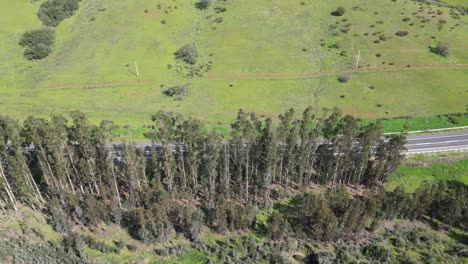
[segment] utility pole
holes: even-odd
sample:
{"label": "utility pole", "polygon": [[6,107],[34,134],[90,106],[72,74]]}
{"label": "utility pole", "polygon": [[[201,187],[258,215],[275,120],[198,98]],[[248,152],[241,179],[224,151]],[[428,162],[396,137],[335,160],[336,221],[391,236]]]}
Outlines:
{"label": "utility pole", "polygon": [[361,53],[360,50],[359,50],[356,61],[355,65],[355,69],[358,69],[359,65],[360,57]]}
{"label": "utility pole", "polygon": [[139,74],[138,66],[136,60],[134,61],[135,65],[135,68],[137,77],[141,76]]}

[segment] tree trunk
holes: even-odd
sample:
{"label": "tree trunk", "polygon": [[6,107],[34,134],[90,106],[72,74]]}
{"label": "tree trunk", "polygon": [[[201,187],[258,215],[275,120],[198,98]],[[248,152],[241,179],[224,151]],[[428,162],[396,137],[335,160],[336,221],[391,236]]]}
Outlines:
{"label": "tree trunk", "polygon": [[67,177],[68,180],[73,193],[74,194],[76,195],[75,189],[70,176],[67,167],[66,169],[66,164],[65,166],[65,170]]}
{"label": "tree trunk", "polygon": [[119,190],[118,186],[115,172],[114,168],[114,164],[112,164],[111,169],[112,169],[114,184],[118,200],[119,206],[119,208],[122,208],[121,199]]}
{"label": "tree trunk", "polygon": [[0,174],[3,179],[4,179],[5,183],[4,187],[6,191],[12,205],[15,212],[19,211],[18,210],[16,206],[16,203],[15,198],[8,181],[3,168],[2,160],[0,158]]}
{"label": "tree trunk", "polygon": [[182,190],[185,194],[187,187],[187,179],[185,165],[185,161],[184,161],[185,159],[183,149],[181,152],[181,164],[182,168],[183,180]]}
{"label": "tree trunk", "polygon": [[229,143],[226,143],[225,146],[225,182],[226,194],[227,198],[229,197],[230,187],[230,179],[229,168],[230,164],[229,161],[230,157],[229,150]]}
{"label": "tree trunk", "polygon": [[250,154],[249,151],[249,147],[247,147],[246,158],[246,174],[245,189],[246,201],[250,200],[249,199],[249,158]]}

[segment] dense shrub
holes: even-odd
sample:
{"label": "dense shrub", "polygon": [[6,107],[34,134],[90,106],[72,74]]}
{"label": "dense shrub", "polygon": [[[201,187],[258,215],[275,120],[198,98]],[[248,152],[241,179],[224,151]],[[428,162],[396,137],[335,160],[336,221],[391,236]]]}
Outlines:
{"label": "dense shrub", "polygon": [[175,57],[178,59],[180,59],[187,63],[192,65],[196,63],[198,57],[198,53],[196,49],[195,45],[187,45],[189,44],[182,46],[179,50],[175,52]]}
{"label": "dense shrub", "polygon": [[200,0],[200,1],[196,3],[196,8],[201,9],[199,10],[204,10],[208,9],[211,5],[211,1],[209,0]]}
{"label": "dense shrub", "polygon": [[52,51],[52,47],[55,39],[55,35],[53,30],[49,29],[41,29],[39,30],[35,30],[24,33],[19,42],[19,46],[20,45],[26,48],[24,55],[28,60],[39,60],[44,58],[48,56]]}
{"label": "dense shrub", "polygon": [[220,13],[227,12],[227,8],[223,7],[216,7],[214,8],[216,13]]}
{"label": "dense shrub", "polygon": [[177,101],[178,100],[182,99],[183,96],[187,95],[189,87],[189,84],[185,84],[181,85],[178,85],[172,86],[163,91],[163,94],[170,97],[174,97]]}
{"label": "dense shrub", "polygon": [[73,225],[73,223],[66,212],[63,208],[58,199],[54,198],[50,201],[50,216],[51,216],[49,220],[50,222],[53,226],[56,231],[61,232],[67,232],[71,230]]}
{"label": "dense shrub", "polygon": [[344,75],[340,76],[336,79],[341,83],[345,83],[349,81],[351,80],[349,79],[351,79],[349,75]]}
{"label": "dense shrub", "polygon": [[340,49],[341,48],[341,44],[339,43],[335,43],[331,45],[330,44],[329,48]]}
{"label": "dense shrub", "polygon": [[284,239],[288,234],[289,228],[289,222],[285,219],[281,213],[277,212],[276,212],[268,219],[266,228],[267,232],[267,236],[269,239],[276,240]]}
{"label": "dense shrub", "polygon": [[461,114],[451,114],[453,115],[448,115],[448,118],[449,122],[455,125],[459,125],[463,122],[463,118]]}
{"label": "dense shrub", "polygon": [[409,32],[407,31],[398,31],[394,34],[397,36],[402,37],[407,36]]}
{"label": "dense shrub", "polygon": [[335,16],[342,16],[344,15],[346,11],[344,7],[338,7],[334,12],[333,10],[332,15]]}
{"label": "dense shrub", "polygon": [[388,37],[384,35],[380,35],[379,38],[379,40],[383,41],[387,41],[388,39]]}
{"label": "dense shrub", "polygon": [[84,236],[83,239],[84,243],[89,246],[89,248],[99,251],[103,253],[111,253],[118,254],[120,251],[116,247],[110,246],[105,243],[94,239],[93,237],[89,236]]}
{"label": "dense shrub", "polygon": [[48,240],[42,240],[38,241],[33,237],[17,234],[17,237],[7,237],[2,235],[2,239],[0,239],[0,263],[45,263],[49,264],[62,263],[88,263],[89,261],[84,249],[84,244],[76,233],[71,233],[64,237],[62,241]]}
{"label": "dense shrub", "polygon": [[450,55],[450,47],[448,43],[439,42],[436,47],[430,47],[431,52],[432,52],[441,56],[446,57]]}
{"label": "dense shrub", "polygon": [[37,15],[44,25],[49,26],[55,27],[59,25],[61,21],[72,16],[76,11],[79,7],[79,0],[50,0],[43,3],[40,7]]}
{"label": "dense shrub", "polygon": [[151,208],[147,209],[143,208],[136,208],[131,210],[128,214],[126,221],[128,230],[130,235],[146,244],[149,244],[157,242],[162,242],[167,241],[173,231],[173,227],[168,218],[166,208],[155,203]]}

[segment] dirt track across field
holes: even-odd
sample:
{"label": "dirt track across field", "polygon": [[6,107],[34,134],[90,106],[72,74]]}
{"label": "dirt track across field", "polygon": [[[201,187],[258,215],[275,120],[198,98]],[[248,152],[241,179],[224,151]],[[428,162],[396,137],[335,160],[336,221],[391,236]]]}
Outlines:
{"label": "dirt track across field", "polygon": [[261,78],[316,78],[326,76],[331,76],[350,73],[360,73],[370,71],[376,71],[396,69],[410,69],[433,68],[459,68],[468,67],[468,64],[419,64],[417,65],[396,65],[390,66],[370,67],[366,67],[353,70],[341,71],[333,71],[314,73],[285,74],[238,74],[216,75],[208,75],[203,79],[238,79]]}
{"label": "dirt track across field", "polygon": [[92,83],[72,84],[48,85],[50,86],[41,87],[44,89],[54,89],[73,88],[93,88],[106,87],[117,86],[126,85],[145,84],[153,82],[149,80],[131,80],[129,81],[118,81],[108,82]]}
{"label": "dirt track across field", "polygon": [[[398,65],[374,67],[366,67],[353,70],[337,71],[331,71],[315,73],[280,74],[237,74],[215,75],[208,75],[200,79],[256,79],[263,78],[270,79],[293,78],[315,78],[327,76],[331,76],[352,73],[360,73],[372,71],[377,71],[397,69],[410,69],[433,68],[461,68],[468,67],[468,64],[421,64],[417,65]],[[97,88],[130,85],[146,84],[154,82],[150,80],[130,80],[128,81],[118,81],[94,83],[83,83],[51,85],[42,87],[42,89],[54,90],[54,89],[77,88]]]}

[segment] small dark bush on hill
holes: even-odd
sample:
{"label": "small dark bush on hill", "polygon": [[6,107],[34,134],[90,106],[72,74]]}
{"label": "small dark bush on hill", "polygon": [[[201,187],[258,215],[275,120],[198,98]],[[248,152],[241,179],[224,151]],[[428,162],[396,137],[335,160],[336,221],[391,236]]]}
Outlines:
{"label": "small dark bush on hill", "polygon": [[397,36],[402,37],[407,36],[409,32],[407,31],[399,31],[394,34]]}
{"label": "small dark bush on hill", "polygon": [[180,59],[187,63],[192,65],[196,63],[198,57],[198,53],[196,49],[195,45],[187,45],[189,44],[182,46],[179,50],[175,52],[175,57],[178,59]]}
{"label": "small dark bush on hill", "polygon": [[44,25],[49,26],[55,27],[59,25],[61,21],[74,15],[74,14],[79,7],[80,0],[50,0],[43,3],[40,7],[37,15]]}
{"label": "small dark bush on hill", "polygon": [[55,38],[55,34],[53,30],[49,29],[42,29],[38,30],[35,30],[24,33],[19,42],[19,46],[20,45],[27,48],[24,52],[24,56],[29,60],[39,60],[44,58],[48,56],[52,51],[52,47],[54,43]]}
{"label": "small dark bush on hill", "polygon": [[170,87],[163,91],[163,94],[170,97],[174,97],[177,100],[181,100],[183,96],[187,95],[189,87],[189,84],[184,84],[182,85],[177,85]]}
{"label": "small dark bush on hill", "polygon": [[336,79],[341,83],[345,83],[349,81],[351,80],[349,79],[351,79],[349,75],[344,75],[340,76]]}
{"label": "small dark bush on hill", "polygon": [[216,13],[220,13],[227,12],[227,8],[223,7],[216,7],[214,8]]}
{"label": "small dark bush on hill", "polygon": [[439,42],[436,47],[429,47],[430,51],[436,54],[441,56],[446,57],[450,55],[450,47],[448,43]]}
{"label": "small dark bush on hill", "polygon": [[195,4],[196,8],[201,9],[199,10],[204,10],[208,9],[211,5],[211,1],[209,0],[202,0],[200,1]]}
{"label": "small dark bush on hill", "polygon": [[342,16],[344,15],[346,11],[344,7],[338,7],[336,10],[331,13],[334,16]]}

